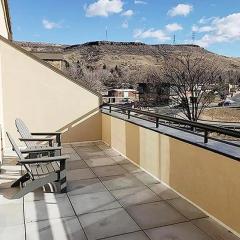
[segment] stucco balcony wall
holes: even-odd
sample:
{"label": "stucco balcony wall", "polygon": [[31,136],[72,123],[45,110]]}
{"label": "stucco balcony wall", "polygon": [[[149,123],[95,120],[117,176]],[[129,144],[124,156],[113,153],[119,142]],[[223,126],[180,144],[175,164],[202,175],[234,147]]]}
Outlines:
{"label": "stucco balcony wall", "polygon": [[[215,151],[209,149],[201,143],[196,137],[192,136],[194,145],[188,142],[174,138],[164,133],[153,131],[150,126],[138,124],[136,120],[121,119],[121,114],[110,115],[107,112],[102,114],[102,135],[103,141],[122,154],[152,175],[163,182],[204,211],[218,220],[230,229],[234,229],[235,233],[240,233],[240,223],[239,219],[240,211],[239,205],[240,199],[240,163],[235,159],[223,155],[226,148],[222,145],[223,154],[220,154],[221,149]],[[217,148],[217,144],[209,143],[209,148]],[[173,136],[177,134],[176,130],[169,130]],[[234,150],[229,148],[229,153],[237,154]]]}
{"label": "stucco balcony wall", "polygon": [[[101,96],[89,89],[83,84],[74,81],[66,76],[59,70],[42,61],[38,58],[28,53],[10,41],[0,36],[0,78],[1,82],[0,89],[2,93],[2,112],[3,132],[8,131],[12,134],[15,139],[18,139],[19,135],[16,130],[14,122],[16,118],[21,118],[27,125],[31,131],[39,132],[60,131],[63,133],[62,138],[62,142],[72,142],[101,140],[101,116],[99,112],[99,106],[101,102]],[[3,136],[4,150],[6,151],[10,150],[10,146],[5,136]]]}

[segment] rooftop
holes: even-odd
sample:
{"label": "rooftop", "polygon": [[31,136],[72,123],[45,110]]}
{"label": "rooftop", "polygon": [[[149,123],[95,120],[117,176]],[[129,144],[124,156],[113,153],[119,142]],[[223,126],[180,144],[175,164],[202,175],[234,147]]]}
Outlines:
{"label": "rooftop", "polygon": [[[7,4],[7,0],[0,0],[0,6],[2,13],[0,32],[0,107],[1,111],[0,130],[0,239],[29,240],[73,240],[77,239],[92,240],[97,239],[128,240],[237,240],[240,235],[240,187],[240,151],[239,144],[240,132],[222,127],[218,127],[174,118],[119,105],[102,105],[102,96],[85,83],[78,81],[55,67],[41,59],[56,60],[64,58],[68,62],[85,63],[91,67],[93,59],[102,68],[103,62],[110,69],[122,65],[141,73],[144,66],[159,65],[159,46],[171,54],[192,50],[200,57],[203,53],[211,61],[225,70],[240,66],[235,59],[217,55],[196,46],[188,45],[145,45],[138,43],[95,42],[71,46],[44,44],[18,43],[11,41],[11,27]],[[66,156],[57,156],[60,150],[54,152],[54,158],[37,160],[40,164],[30,158],[42,155],[28,154],[24,160],[17,148],[25,146],[19,137],[14,122],[17,118],[22,118],[29,128],[28,136],[36,136],[36,130],[40,136],[58,131],[56,139],[60,146],[60,139],[63,144],[63,154],[70,154],[65,170]],[[18,189],[10,186],[13,181],[17,187],[19,182],[24,182],[21,199],[13,199],[14,194]],[[13,155],[12,147],[8,139],[9,133],[16,142],[13,147],[20,157],[19,165]],[[44,184],[56,181],[61,194],[51,192],[53,184]],[[28,169],[28,175],[24,174],[24,163],[34,165]],[[50,146],[51,139],[35,139],[30,141],[49,141]],[[60,161],[60,165],[45,163],[51,161]],[[44,185],[44,189],[35,189]]]}
{"label": "rooftop", "polygon": [[9,188],[10,184],[21,172],[20,167],[15,165],[15,159],[4,161],[0,178],[0,239],[22,239],[62,239],[86,239],[91,240],[95,239],[124,240],[131,239],[146,240],[169,239],[220,240],[235,240],[239,239],[217,223],[165,185],[148,174],[102,142],[79,143],[64,145],[63,153],[71,155],[67,165],[68,193],[62,194],[46,193],[41,190],[27,194],[23,199],[9,200],[13,190]]}

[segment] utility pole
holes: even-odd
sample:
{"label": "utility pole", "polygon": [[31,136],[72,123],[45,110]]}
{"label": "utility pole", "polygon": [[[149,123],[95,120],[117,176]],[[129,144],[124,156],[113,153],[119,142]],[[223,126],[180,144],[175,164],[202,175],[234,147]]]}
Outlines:
{"label": "utility pole", "polygon": [[192,42],[194,45],[196,37],[196,32],[194,30],[192,33]]}
{"label": "utility pole", "polygon": [[176,43],[176,34],[174,34],[173,39],[173,45],[177,44]]}
{"label": "utility pole", "polygon": [[108,32],[107,25],[105,31],[106,37],[106,41],[108,41]]}

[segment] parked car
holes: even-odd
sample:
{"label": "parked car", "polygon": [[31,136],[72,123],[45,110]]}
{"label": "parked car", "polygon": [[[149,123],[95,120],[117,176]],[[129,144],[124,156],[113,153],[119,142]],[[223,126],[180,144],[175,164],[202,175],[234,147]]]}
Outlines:
{"label": "parked car", "polygon": [[227,100],[224,100],[218,103],[218,105],[219,107],[224,106],[229,106],[233,103],[235,102],[229,99],[225,99]]}

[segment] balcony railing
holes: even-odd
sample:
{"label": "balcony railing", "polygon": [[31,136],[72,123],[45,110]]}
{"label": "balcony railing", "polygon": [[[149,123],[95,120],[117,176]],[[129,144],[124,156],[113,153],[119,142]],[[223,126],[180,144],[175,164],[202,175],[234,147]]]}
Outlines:
{"label": "balcony railing", "polygon": [[[132,108],[124,106],[109,104],[104,104],[101,108],[110,112],[108,113],[115,112],[124,115],[129,119],[132,117],[148,121],[155,123],[156,128],[159,128],[159,125],[162,125],[178,129],[198,135],[203,137],[203,142],[208,144],[208,140],[211,139],[216,141],[223,142],[230,145],[236,146],[240,146],[240,145],[235,142],[231,141],[232,139],[236,140],[240,139],[240,132],[226,128],[191,121],[183,119],[171,117],[164,115],[159,114]],[[222,135],[229,137],[229,140],[224,140],[220,138],[212,136],[216,133],[217,136]]]}

